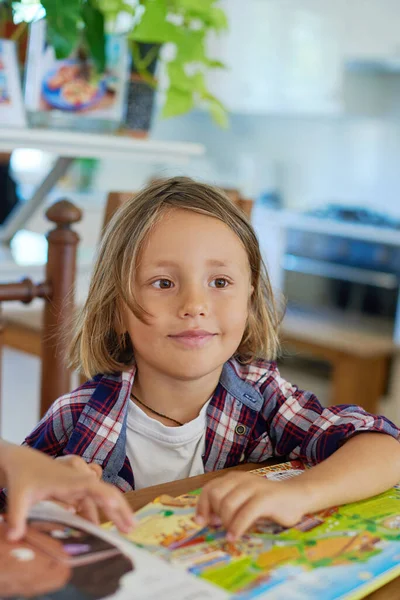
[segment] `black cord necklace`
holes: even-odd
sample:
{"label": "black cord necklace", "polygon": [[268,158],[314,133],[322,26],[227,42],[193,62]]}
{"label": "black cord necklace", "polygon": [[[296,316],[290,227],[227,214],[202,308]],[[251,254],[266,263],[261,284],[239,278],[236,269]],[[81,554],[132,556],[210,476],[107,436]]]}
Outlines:
{"label": "black cord necklace", "polygon": [[153,413],[160,417],[167,419],[175,423],[180,426],[184,425],[185,424],[175,419],[161,413],[152,408],[143,402],[136,396],[131,391],[131,397],[135,400],[141,405],[149,410]]}

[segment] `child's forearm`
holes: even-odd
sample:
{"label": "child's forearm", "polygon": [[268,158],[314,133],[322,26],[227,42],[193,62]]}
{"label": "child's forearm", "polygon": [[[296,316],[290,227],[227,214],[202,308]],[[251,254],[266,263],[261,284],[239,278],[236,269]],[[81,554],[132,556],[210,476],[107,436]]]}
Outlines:
{"label": "child's forearm", "polygon": [[314,512],[328,507],[360,500],[383,492],[400,481],[400,443],[388,435],[376,433],[360,433],[347,441],[343,446],[327,459],[300,476],[288,481],[295,489],[300,486],[302,493],[306,492],[309,498],[309,512]]}

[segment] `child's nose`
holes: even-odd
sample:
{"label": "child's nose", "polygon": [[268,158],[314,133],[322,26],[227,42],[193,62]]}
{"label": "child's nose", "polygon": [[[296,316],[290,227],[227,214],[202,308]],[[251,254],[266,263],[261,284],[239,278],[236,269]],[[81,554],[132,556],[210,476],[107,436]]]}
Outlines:
{"label": "child's nose", "polygon": [[208,312],[208,305],[206,295],[204,291],[200,289],[192,288],[183,295],[182,300],[179,311],[179,317],[189,317],[206,316]]}

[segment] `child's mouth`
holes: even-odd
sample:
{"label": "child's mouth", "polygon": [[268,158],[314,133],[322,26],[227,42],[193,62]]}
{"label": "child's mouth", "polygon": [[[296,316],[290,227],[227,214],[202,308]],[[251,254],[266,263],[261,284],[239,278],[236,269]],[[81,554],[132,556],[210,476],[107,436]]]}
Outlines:
{"label": "child's mouth", "polygon": [[188,330],[172,335],[167,336],[172,339],[178,343],[188,348],[201,348],[214,338],[217,334],[213,333],[203,330]]}

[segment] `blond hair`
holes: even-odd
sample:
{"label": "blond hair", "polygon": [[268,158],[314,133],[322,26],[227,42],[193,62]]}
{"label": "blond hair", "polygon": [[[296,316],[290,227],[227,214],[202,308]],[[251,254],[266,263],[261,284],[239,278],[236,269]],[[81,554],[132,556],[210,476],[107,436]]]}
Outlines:
{"label": "blond hair", "polygon": [[87,301],[77,318],[76,329],[69,351],[70,365],[90,377],[100,373],[109,373],[125,370],[133,364],[133,348],[128,334],[122,334],[121,300],[140,319],[145,320],[146,313],[135,300],[134,285],[134,273],[140,251],[149,233],[163,215],[171,209],[186,209],[221,220],[238,236],[247,253],[251,275],[251,284],[254,289],[249,304],[249,314],[242,339],[235,355],[243,362],[250,362],[256,358],[269,359],[275,358],[279,348],[278,329],[280,320],[276,308],[270,281],[262,259],[256,235],[246,217],[221,190],[185,177],[176,177],[164,180],[159,180],[146,187],[136,196],[122,205],[110,222],[104,234],[92,276]]}

